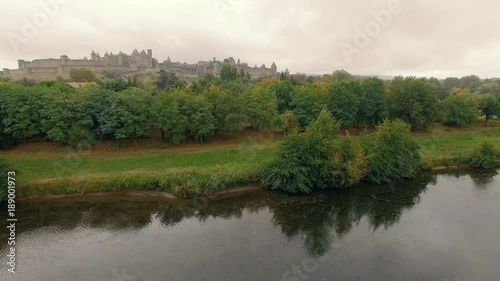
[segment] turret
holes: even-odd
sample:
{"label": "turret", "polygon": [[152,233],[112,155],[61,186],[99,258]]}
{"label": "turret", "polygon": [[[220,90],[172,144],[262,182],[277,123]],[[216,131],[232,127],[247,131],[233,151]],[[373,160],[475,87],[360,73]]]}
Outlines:
{"label": "turret", "polygon": [[18,62],[18,69],[24,69],[25,67],[25,60],[19,59]]}
{"label": "turret", "polygon": [[151,59],[152,57],[152,49],[147,49],[147,54]]}
{"label": "turret", "polygon": [[271,66],[271,71],[273,76],[275,76],[277,73],[277,67],[274,61]]}
{"label": "turret", "polygon": [[96,60],[96,54],[94,50],[92,50],[91,56],[91,60]]}

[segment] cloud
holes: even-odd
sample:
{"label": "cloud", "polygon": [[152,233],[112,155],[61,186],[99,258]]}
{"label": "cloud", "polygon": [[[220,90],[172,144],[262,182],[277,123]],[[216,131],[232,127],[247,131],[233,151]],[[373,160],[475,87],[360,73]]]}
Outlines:
{"label": "cloud", "polygon": [[422,0],[399,0],[403,11],[393,15],[389,24],[381,28],[377,36],[370,37],[370,44],[347,60],[340,47],[342,43],[352,44],[358,27],[361,31],[374,19],[373,14],[386,9],[392,0],[353,1],[325,0],[298,1],[228,0],[106,1],[88,0],[84,1],[66,0],[43,27],[38,28],[36,35],[19,45],[16,52],[10,43],[9,34],[21,35],[26,22],[33,22],[33,17],[43,10],[42,4],[64,0],[34,0],[14,1],[8,0],[8,5],[3,5],[0,15],[1,32],[0,63],[3,67],[16,68],[16,60],[20,58],[31,60],[36,58],[59,57],[62,53],[74,58],[86,57],[94,49],[102,54],[106,51],[130,53],[134,49],[153,49],[154,56],[162,62],[168,55],[175,61],[194,62],[232,56],[253,65],[270,64],[275,61],[280,71],[288,67],[292,72],[325,73],[342,68],[357,74],[375,74],[432,75],[444,78],[448,76],[461,76],[474,73],[484,77],[500,76],[500,40],[499,18],[496,14],[500,7],[500,2],[489,0],[477,2],[444,0],[440,1]]}

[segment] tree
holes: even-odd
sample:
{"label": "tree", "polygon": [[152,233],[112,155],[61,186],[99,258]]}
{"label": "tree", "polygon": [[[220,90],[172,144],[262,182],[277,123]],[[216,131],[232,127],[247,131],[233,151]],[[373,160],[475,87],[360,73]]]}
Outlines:
{"label": "tree", "polygon": [[99,115],[99,123],[101,124],[104,133],[113,133],[116,139],[121,139],[130,138],[135,140],[138,138],[148,134],[152,124],[151,107],[152,99],[150,95],[139,89],[135,88],[131,88],[124,91],[108,96],[107,101],[108,105],[104,109]]}
{"label": "tree", "polygon": [[313,137],[307,134],[290,134],[281,145],[274,160],[265,168],[264,175],[264,181],[267,186],[272,189],[277,189],[292,193],[309,193],[316,189],[323,189],[333,185],[331,164],[329,156],[331,150],[329,144],[322,139]]}
{"label": "tree", "polygon": [[293,112],[291,111],[287,111],[281,115],[282,127],[285,134],[286,135],[296,133],[300,130],[300,124],[297,118]]}
{"label": "tree", "polygon": [[332,84],[329,89],[328,104],[328,108],[334,117],[341,123],[343,127],[347,127],[357,125],[356,120],[357,122],[356,116],[357,117],[359,109],[359,100],[361,95],[362,89],[361,84],[357,81],[349,81],[347,82],[337,82]]}
{"label": "tree", "polygon": [[279,116],[277,110],[277,100],[275,94],[264,89],[257,85],[251,88],[245,95],[246,115],[250,124],[254,128],[258,130],[262,130],[267,128],[271,128],[274,123],[279,120]]}
{"label": "tree", "polygon": [[498,97],[491,95],[485,95],[480,97],[480,107],[483,114],[485,115],[486,123],[494,116],[500,117],[500,96]]}
{"label": "tree", "polygon": [[306,127],[314,120],[315,120],[325,105],[328,97],[328,93],[326,88],[324,85],[316,84],[305,84],[305,85],[298,87],[296,94],[293,95],[291,105],[293,107],[293,111],[295,115],[298,119],[302,127]]}
{"label": "tree", "polygon": [[479,106],[477,101],[477,97],[472,94],[468,93],[461,93],[461,94],[450,96],[443,101],[442,108],[443,119],[446,124],[453,126],[458,126],[458,127],[472,123],[478,119],[479,115]]}
{"label": "tree", "polygon": [[293,97],[295,94],[296,90],[294,85],[288,81],[279,81],[281,82],[274,83],[269,86],[269,91],[274,92],[277,98],[277,107],[280,114],[293,109],[292,103]]}
{"label": "tree", "polygon": [[389,121],[387,119],[377,127],[377,131],[372,135],[366,135],[362,142],[368,162],[368,172],[365,180],[376,183],[386,182],[390,182],[397,179],[414,178],[417,170],[420,165],[419,146],[409,133],[411,127],[402,120]]}
{"label": "tree", "polygon": [[155,83],[158,90],[167,90],[176,88],[180,88],[185,86],[185,82],[182,81],[177,77],[175,72],[168,72],[162,69],[161,69]]}
{"label": "tree", "polygon": [[410,125],[412,129],[426,129],[435,122],[439,111],[438,92],[437,86],[428,82],[424,79],[418,79],[414,77],[408,77],[404,78],[401,76],[394,78],[390,85],[388,97],[389,112],[392,119],[401,119],[405,122]]}
{"label": "tree", "polygon": [[218,134],[222,135],[226,141],[231,134],[242,132],[244,128],[243,123],[246,119],[245,112],[245,107],[242,95],[228,93],[215,86],[211,86],[207,96],[212,105],[212,115],[215,117]]}
{"label": "tree", "polygon": [[155,116],[155,126],[162,130],[162,139],[166,133],[167,134],[171,144],[178,145],[185,141],[185,132],[188,127],[188,117],[182,114],[180,107],[179,94],[174,92],[175,93],[162,93],[155,99],[153,109]]}
{"label": "tree", "polygon": [[195,140],[201,143],[208,141],[209,138],[213,136],[216,128],[216,122],[215,118],[212,114],[212,106],[205,96],[195,95],[188,91],[184,91],[178,94],[180,97],[179,103],[180,107],[179,107],[181,114],[187,117],[188,125],[187,131],[190,133]]}
{"label": "tree", "polygon": [[331,82],[335,83],[338,82],[348,82],[356,80],[356,79],[353,75],[346,71],[347,70],[341,69],[343,70],[338,70],[334,71],[331,77]]}
{"label": "tree", "polygon": [[460,88],[468,90],[472,93],[473,93],[480,87],[482,82],[480,78],[478,76],[474,75],[468,75],[470,76],[465,76],[459,79],[459,84]]}
{"label": "tree", "polygon": [[70,72],[70,79],[74,82],[97,82],[98,80],[95,74],[92,70],[84,68],[80,68],[82,69],[71,69]]}
{"label": "tree", "polygon": [[237,68],[229,64],[223,64],[223,65],[220,72],[220,76],[221,80],[225,82],[229,81],[233,81],[237,79],[238,77],[238,72]]}
{"label": "tree", "polygon": [[315,137],[330,140],[337,138],[340,130],[340,123],[337,122],[329,111],[324,108],[320,113],[317,119],[312,122],[307,128],[307,133]]}
{"label": "tree", "polygon": [[381,123],[387,116],[387,98],[385,90],[385,86],[383,80],[375,77],[371,77],[361,82],[362,89],[361,94],[359,98],[359,108],[358,113],[356,119],[356,124],[367,124],[371,126]]}

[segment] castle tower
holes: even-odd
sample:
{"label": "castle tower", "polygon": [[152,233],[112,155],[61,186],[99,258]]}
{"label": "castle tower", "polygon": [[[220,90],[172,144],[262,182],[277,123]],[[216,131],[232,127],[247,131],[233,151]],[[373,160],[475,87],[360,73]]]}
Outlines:
{"label": "castle tower", "polygon": [[271,70],[272,76],[276,76],[277,74],[277,66],[274,61],[271,66]]}
{"label": "castle tower", "polygon": [[152,49],[147,49],[147,54],[151,59],[152,57]]}
{"label": "castle tower", "polygon": [[91,56],[91,60],[96,60],[96,54],[94,50],[92,50]]}
{"label": "castle tower", "polygon": [[288,75],[290,74],[288,68],[286,68],[285,73],[285,75],[289,76]]}
{"label": "castle tower", "polygon": [[25,60],[19,59],[18,62],[18,69],[25,69]]}

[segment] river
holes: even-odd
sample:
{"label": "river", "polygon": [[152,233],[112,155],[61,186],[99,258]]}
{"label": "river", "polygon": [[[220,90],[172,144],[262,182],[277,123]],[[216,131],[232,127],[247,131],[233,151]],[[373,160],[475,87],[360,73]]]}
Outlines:
{"label": "river", "polygon": [[[226,280],[289,281],[312,280],[368,280],[372,281],[411,280],[461,281],[466,280],[500,280],[500,176],[494,173],[461,172],[437,174],[422,174],[415,180],[383,185],[364,185],[345,191],[331,190],[304,196],[290,196],[280,192],[255,190],[220,195],[210,199],[182,200],[117,195],[107,196],[85,196],[74,198],[25,200],[18,203],[16,232],[17,242],[17,274],[7,273],[7,230],[0,233],[0,280],[61,281],[205,280],[209,281]],[[6,208],[2,205],[0,217],[2,230],[6,228]]]}

